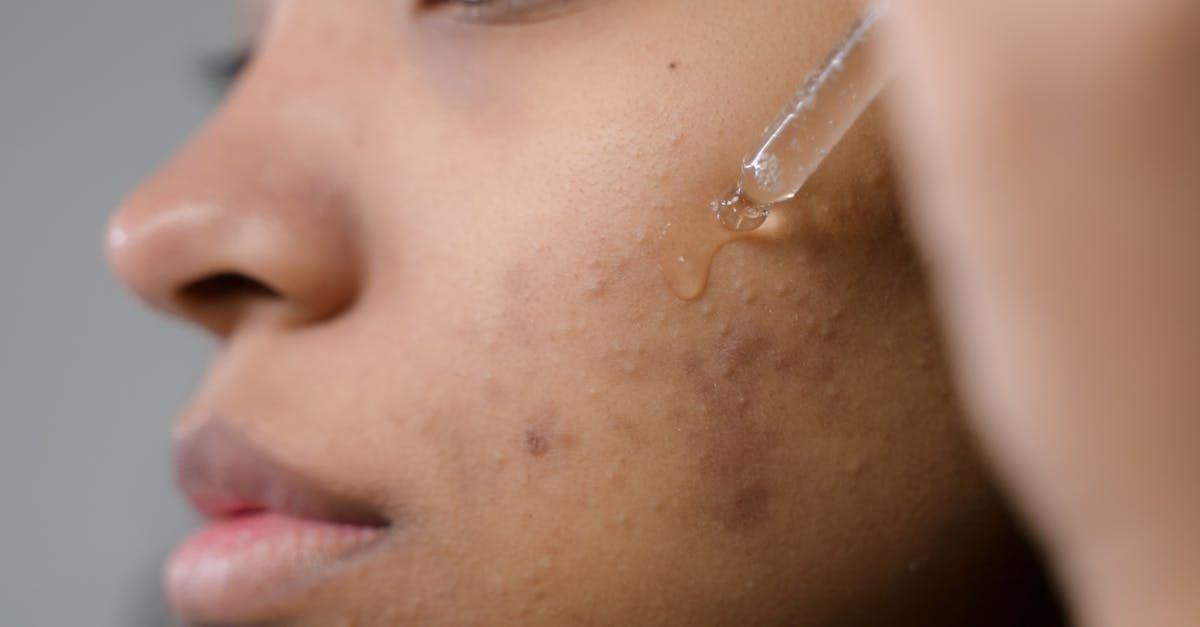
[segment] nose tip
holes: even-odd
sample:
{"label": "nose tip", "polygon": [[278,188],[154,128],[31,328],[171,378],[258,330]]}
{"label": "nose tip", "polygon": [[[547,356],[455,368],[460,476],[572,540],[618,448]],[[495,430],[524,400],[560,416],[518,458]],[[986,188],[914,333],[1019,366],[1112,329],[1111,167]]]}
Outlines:
{"label": "nose tip", "polygon": [[[319,198],[290,190],[298,185],[261,185],[205,183],[200,170],[185,165],[166,170],[133,195],[112,218],[107,233],[107,251],[111,264],[126,285],[150,305],[194,322],[224,338],[248,320],[266,318],[288,324],[312,323],[338,314],[352,303],[359,289],[355,247],[344,209],[327,195]],[[209,200],[201,202],[184,200],[207,188]],[[235,178],[227,175],[217,180],[231,181]]]}

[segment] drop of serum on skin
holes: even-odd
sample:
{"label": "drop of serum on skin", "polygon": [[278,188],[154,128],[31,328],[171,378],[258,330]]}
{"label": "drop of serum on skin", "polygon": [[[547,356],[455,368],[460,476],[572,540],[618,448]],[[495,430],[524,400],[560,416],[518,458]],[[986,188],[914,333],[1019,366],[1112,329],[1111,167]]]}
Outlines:
{"label": "drop of serum on skin", "polygon": [[678,297],[685,300],[693,300],[702,295],[706,287],[713,257],[725,244],[745,237],[764,223],[769,216],[769,206],[756,205],[747,201],[736,187],[710,204],[713,216],[699,214],[696,220],[667,223],[660,240],[660,264],[672,292]]}
{"label": "drop of serum on skin", "polygon": [[710,206],[719,224],[728,230],[738,232],[746,232],[755,230],[765,222],[770,213],[770,205],[761,205],[750,202],[743,194],[739,187],[735,187],[719,199],[713,201]]}

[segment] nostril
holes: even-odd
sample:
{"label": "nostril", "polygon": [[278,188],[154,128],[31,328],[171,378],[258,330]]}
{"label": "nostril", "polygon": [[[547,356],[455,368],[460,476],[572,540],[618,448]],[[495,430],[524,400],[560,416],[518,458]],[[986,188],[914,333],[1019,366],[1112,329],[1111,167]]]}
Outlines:
{"label": "nostril", "polygon": [[215,301],[242,300],[257,298],[265,298],[274,299],[282,297],[277,291],[264,283],[240,273],[232,272],[223,272],[191,282],[180,289],[180,296],[182,300],[202,303]]}
{"label": "nostril", "polygon": [[176,302],[193,318],[220,334],[225,334],[253,303],[267,301],[277,301],[283,298],[281,293],[267,284],[244,274],[233,272],[221,272],[190,282],[176,291]]}

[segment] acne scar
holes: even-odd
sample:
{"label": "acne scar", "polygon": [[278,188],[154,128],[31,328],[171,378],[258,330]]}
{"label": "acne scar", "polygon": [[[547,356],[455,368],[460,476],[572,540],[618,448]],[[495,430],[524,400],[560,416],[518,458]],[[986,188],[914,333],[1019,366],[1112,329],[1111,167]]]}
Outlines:
{"label": "acne scar", "polygon": [[749,527],[766,518],[770,497],[769,491],[762,482],[758,481],[737,491],[732,502],[727,523],[730,528],[744,528]]}
{"label": "acne scar", "polygon": [[771,341],[760,334],[751,331],[739,330],[725,335],[718,343],[716,354],[723,375],[728,378],[745,368],[757,364],[771,346]]}
{"label": "acne scar", "polygon": [[548,453],[551,447],[551,442],[549,434],[542,430],[534,427],[527,427],[523,432],[521,441],[522,447],[527,454],[534,457],[541,457]]}
{"label": "acne scar", "polygon": [[760,377],[776,363],[773,354],[774,340],[752,325],[727,329],[713,344],[710,351],[703,355],[691,354],[685,356],[682,364],[685,376],[692,384],[700,415],[695,419],[693,434],[698,449],[697,462],[710,510],[721,525],[728,530],[746,530],[764,520],[769,512],[770,492],[764,480],[766,457],[774,446],[770,428],[759,421],[755,405]]}
{"label": "acne scar", "polygon": [[518,444],[523,452],[529,456],[536,459],[542,458],[557,449],[569,448],[575,442],[575,438],[570,432],[565,432],[557,427],[558,410],[553,407],[540,412],[538,416],[523,427],[518,437]]}

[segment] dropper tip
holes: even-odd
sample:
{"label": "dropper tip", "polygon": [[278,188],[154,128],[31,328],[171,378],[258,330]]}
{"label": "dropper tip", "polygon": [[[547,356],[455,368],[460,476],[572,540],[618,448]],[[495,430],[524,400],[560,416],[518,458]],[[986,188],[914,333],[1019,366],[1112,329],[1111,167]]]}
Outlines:
{"label": "dropper tip", "polygon": [[764,223],[769,215],[770,206],[753,204],[743,196],[740,186],[736,186],[721,197],[712,201],[709,205],[720,225],[729,230],[742,232],[756,229]]}

